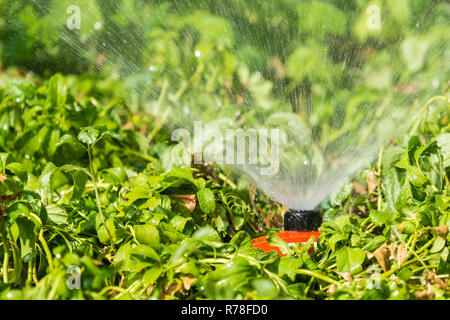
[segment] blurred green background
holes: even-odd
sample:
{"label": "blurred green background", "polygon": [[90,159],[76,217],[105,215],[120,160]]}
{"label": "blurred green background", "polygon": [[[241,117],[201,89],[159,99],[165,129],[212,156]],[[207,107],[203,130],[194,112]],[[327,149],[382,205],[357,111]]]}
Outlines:
{"label": "blurred green background", "polygon": [[[212,122],[212,126],[220,128],[278,127],[282,130],[282,168],[289,173],[308,172],[304,177],[296,176],[297,181],[313,181],[329,169],[333,160],[349,154],[358,158],[362,149],[367,157],[376,152],[379,145],[406,132],[419,108],[430,98],[446,90],[450,68],[450,5],[447,1],[407,0],[388,1],[340,0],[307,1],[291,0],[264,1],[250,0],[162,0],[158,1],[132,0],[111,1],[101,0],[50,0],[22,1],[0,0],[0,54],[3,68],[15,66],[46,78],[56,72],[81,75],[71,85],[87,95],[104,96],[109,100],[122,96],[133,111],[143,110],[157,118],[158,125],[190,127],[196,118]],[[80,28],[70,30],[66,25],[73,13],[67,9],[75,4],[80,10]],[[301,166],[307,159],[312,164],[307,169]]]}
{"label": "blurred green background", "polygon": [[[152,91],[157,92],[162,86],[162,78],[169,77],[170,89],[176,92],[188,81],[189,88],[186,99],[196,96],[201,105],[211,102],[216,94],[224,104],[237,105],[241,98],[256,100],[261,112],[277,104],[276,98],[289,98],[291,109],[308,111],[308,104],[313,104],[318,96],[321,104],[338,103],[349,96],[346,90],[365,89],[368,97],[373,90],[378,93],[393,87],[405,95],[412,96],[424,90],[430,95],[441,90],[448,80],[449,64],[450,4],[446,1],[408,0],[387,1],[343,0],[313,1],[283,0],[276,1],[244,0],[166,0],[162,1],[128,0],[113,1],[67,0],[52,1],[48,0],[0,0],[0,21],[1,59],[3,67],[20,66],[41,75],[47,75],[57,72],[77,74],[100,71],[124,77],[129,75],[144,88],[149,83],[153,85]],[[80,8],[80,29],[69,30],[65,25],[70,16],[66,9],[74,5]],[[372,16],[368,11],[372,5],[380,9],[380,29],[367,27]],[[302,96],[307,101],[295,101],[295,96]]]}

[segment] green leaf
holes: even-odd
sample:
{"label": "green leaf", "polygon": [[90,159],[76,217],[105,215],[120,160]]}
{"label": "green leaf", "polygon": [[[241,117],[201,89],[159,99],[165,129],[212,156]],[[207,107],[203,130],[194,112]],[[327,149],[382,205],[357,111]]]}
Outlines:
{"label": "green leaf", "polygon": [[214,216],[212,219],[214,226],[219,232],[223,232],[224,233],[226,232],[229,225],[226,209],[220,204],[217,204]]}
{"label": "green leaf", "polygon": [[48,218],[50,221],[57,225],[67,225],[68,223],[68,215],[66,211],[67,210],[65,210],[59,206],[55,205],[48,205],[50,206],[46,207]]}
{"label": "green leaf", "polygon": [[130,254],[135,255],[139,255],[141,256],[150,258],[154,260],[155,261],[160,262],[160,258],[158,254],[151,246],[140,244],[141,245],[137,245],[130,250]]}
{"label": "green leaf", "polygon": [[365,252],[359,248],[355,248],[345,247],[338,251],[337,256],[337,268],[339,272],[348,272],[353,274],[361,270],[361,266],[365,259]]}
{"label": "green leaf", "polygon": [[395,168],[392,168],[385,173],[384,174],[384,183],[386,187],[387,209],[390,213],[394,213],[396,211],[395,206],[396,203],[399,196],[401,192],[401,186],[399,176]]}
{"label": "green leaf", "polygon": [[63,171],[69,172],[71,175],[73,179],[74,183],[71,200],[72,201],[81,199],[82,196],[85,189],[85,187],[89,177],[92,177],[91,173],[86,169],[84,168],[72,165],[66,165],[60,168]]}
{"label": "green leaf", "polygon": [[124,140],[124,137],[112,131],[108,131],[110,130],[103,132],[101,137],[104,138],[102,137],[108,138],[112,138],[117,140],[120,141]]}
{"label": "green leaf", "polygon": [[7,165],[13,161],[13,155],[12,157],[11,153],[0,153],[0,163],[3,170]]}
{"label": "green leaf", "polygon": [[251,247],[252,242],[251,239],[250,235],[247,232],[243,231],[238,231],[240,232],[236,233],[230,241],[230,244],[232,244],[239,248],[246,248]]}
{"label": "green leaf", "polygon": [[381,235],[379,235],[369,241],[362,249],[367,251],[372,252],[382,245],[384,243],[387,241],[387,238]]}
{"label": "green leaf", "polygon": [[46,104],[47,108],[55,107],[59,109],[63,108],[66,102],[67,96],[67,85],[64,78],[60,74],[56,74],[49,80],[48,85],[47,97]]}
{"label": "green leaf", "polygon": [[269,300],[274,299],[276,298],[278,294],[278,290],[273,281],[272,281],[265,279],[256,279],[252,281],[252,284],[256,291],[257,295],[259,299],[265,299]]}
{"label": "green leaf", "polygon": [[21,277],[23,266],[22,258],[21,257],[21,253],[16,243],[12,242],[11,243],[13,253],[14,269],[13,274],[14,278],[13,279],[14,282],[19,283]]}
{"label": "green leaf", "polygon": [[435,138],[439,147],[440,147],[442,156],[443,158],[443,164],[444,168],[446,168],[450,167],[450,133],[445,133],[440,135]]}
{"label": "green leaf", "polygon": [[73,135],[69,134],[64,134],[66,135],[61,136],[55,144],[55,148],[59,148],[58,147],[63,145],[67,143],[79,143],[75,137]]}
{"label": "green leaf", "polygon": [[267,240],[269,244],[269,245],[273,246],[278,247],[283,254],[289,256],[293,254],[293,250],[289,247],[288,243],[287,243],[283,240],[277,235],[274,233],[272,233],[267,236]]}
{"label": "green leaf", "polygon": [[414,186],[421,187],[426,183],[429,181],[418,167],[409,166],[406,172],[406,176],[407,178]]}
{"label": "green leaf", "polygon": [[295,281],[296,275],[297,270],[303,265],[303,260],[299,257],[285,257],[280,260],[278,267],[278,271],[280,275],[280,276],[287,275],[291,281]]}
{"label": "green leaf", "polygon": [[195,186],[195,180],[194,180],[192,172],[190,168],[181,168],[175,167],[177,168],[173,168],[171,171],[167,173],[167,177],[174,177],[184,179],[194,184]]}
{"label": "green leaf", "polygon": [[150,198],[152,194],[151,193],[146,186],[141,185],[137,185],[137,186],[131,189],[125,196],[126,202],[130,203],[130,204],[139,199],[146,199]]}
{"label": "green leaf", "polygon": [[410,268],[408,267],[403,267],[398,273],[398,277],[404,281],[408,281],[414,274]]}
{"label": "green leaf", "polygon": [[197,230],[192,236],[193,239],[200,240],[205,240],[215,242],[221,242],[221,239],[219,235],[215,229],[208,225],[206,225]]}
{"label": "green leaf", "polygon": [[84,127],[86,128],[81,128],[81,129],[78,135],[78,140],[88,145],[88,146],[92,145],[96,143],[100,135],[100,131],[99,128],[95,127]]}
{"label": "green leaf", "polygon": [[204,213],[208,214],[214,212],[216,205],[214,193],[211,189],[207,188],[203,189],[202,189],[197,192],[197,197],[200,208]]}
{"label": "green leaf", "polygon": [[121,184],[125,182],[128,178],[128,177],[127,173],[125,169],[121,167],[118,167],[114,168],[110,168],[102,171],[101,175],[105,182],[107,182],[115,184]]}
{"label": "green leaf", "polygon": [[370,214],[370,218],[375,225],[380,226],[384,224],[387,224],[393,219],[394,215],[386,212],[383,212],[375,210],[371,210],[369,216]]}
{"label": "green leaf", "polygon": [[336,245],[339,241],[346,240],[350,237],[349,236],[347,233],[338,233],[333,235],[329,238],[328,243],[329,246],[332,251],[335,251]]}
{"label": "green leaf", "polygon": [[38,193],[40,194],[41,198],[51,202],[52,201],[53,185],[53,177],[55,173],[58,169],[57,168],[53,163],[49,162],[48,162],[44,168],[39,179],[39,188]]}
{"label": "green leaf", "polygon": [[144,283],[145,286],[149,286],[155,282],[161,275],[163,273],[163,269],[159,267],[155,267],[146,271],[142,279]]}
{"label": "green leaf", "polygon": [[22,164],[17,162],[13,162],[13,163],[8,164],[5,168],[10,171],[18,177],[22,182],[26,184],[28,179],[28,174],[26,170],[24,169]]}
{"label": "green leaf", "polygon": [[98,236],[101,243],[106,244],[110,244],[111,240],[111,236],[112,238],[112,242],[116,242],[116,229],[113,218],[108,218],[105,224],[102,224],[98,230]]}
{"label": "green leaf", "polygon": [[170,220],[169,224],[176,230],[180,232],[183,232],[186,224],[193,219],[180,216],[175,216]]}
{"label": "green leaf", "polygon": [[6,208],[6,212],[9,219],[13,221],[20,217],[24,218],[29,216],[30,210],[31,209],[29,205],[25,202],[15,202],[8,207]]}
{"label": "green leaf", "polygon": [[114,257],[114,263],[120,265],[121,265],[125,262],[130,259],[131,253],[131,243],[129,242],[125,244],[121,246],[120,246],[116,253]]}
{"label": "green leaf", "polygon": [[36,236],[34,232],[35,224],[26,218],[16,218],[16,222],[19,228],[19,237],[21,245],[21,257],[24,262],[30,261],[36,254],[35,244],[36,242]]}
{"label": "green leaf", "polygon": [[435,253],[439,252],[445,247],[446,241],[446,240],[441,237],[437,237],[434,242],[432,248],[430,249],[430,253]]}
{"label": "green leaf", "polygon": [[156,249],[159,249],[160,245],[160,238],[158,229],[154,225],[150,224],[147,224],[143,225],[137,225],[133,226],[135,232],[136,238],[140,243],[148,245]]}

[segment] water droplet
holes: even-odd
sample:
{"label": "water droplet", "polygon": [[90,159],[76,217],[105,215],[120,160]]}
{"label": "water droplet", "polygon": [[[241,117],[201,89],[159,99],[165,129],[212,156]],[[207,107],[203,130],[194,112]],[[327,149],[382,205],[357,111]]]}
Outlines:
{"label": "water droplet", "polygon": [[195,55],[197,58],[201,56],[201,52],[198,50],[196,52],[195,50]]}
{"label": "water droplet", "polygon": [[433,79],[432,81],[432,85],[434,88],[438,88],[439,86],[439,80],[437,79]]}
{"label": "water droplet", "polygon": [[100,30],[102,27],[102,23],[100,22],[96,22],[94,25],[94,29],[96,30]]}

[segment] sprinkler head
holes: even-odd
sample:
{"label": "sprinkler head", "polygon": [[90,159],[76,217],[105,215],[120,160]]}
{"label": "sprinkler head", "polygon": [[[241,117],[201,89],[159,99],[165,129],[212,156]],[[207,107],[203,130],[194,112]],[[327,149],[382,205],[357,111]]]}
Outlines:
{"label": "sprinkler head", "polygon": [[[277,233],[278,236],[288,244],[299,243],[307,243],[313,235],[315,241],[317,241],[320,235],[320,232],[316,231],[322,223],[322,217],[319,211],[305,211],[289,210],[284,217],[284,231]],[[273,244],[269,243],[266,236],[252,239],[252,247],[260,248],[265,252],[272,251],[276,251],[282,256],[284,256],[280,248]]]}
{"label": "sprinkler head", "polygon": [[284,231],[310,231],[317,230],[320,226],[322,222],[322,217],[318,211],[302,210],[296,211],[298,210],[289,210],[284,216]]}

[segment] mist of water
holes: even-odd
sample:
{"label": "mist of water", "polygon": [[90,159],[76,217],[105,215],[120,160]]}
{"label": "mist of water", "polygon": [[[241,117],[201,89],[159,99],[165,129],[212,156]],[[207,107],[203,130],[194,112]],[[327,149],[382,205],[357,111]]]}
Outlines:
{"label": "mist of water", "polygon": [[261,1],[252,0],[200,1],[184,0],[168,1],[36,1],[27,6],[21,1],[13,0],[20,9],[17,18],[28,28],[45,20],[45,29],[37,34],[37,40],[53,48],[58,59],[65,55],[78,63],[62,66],[68,74],[93,68],[123,82],[131,95],[139,97],[139,107],[157,116],[167,116],[165,125],[173,129],[181,127],[191,130],[196,119],[218,129],[279,129],[279,169],[275,174],[262,175],[259,164],[228,164],[236,171],[248,175],[257,187],[281,203],[296,209],[312,209],[343,183],[373,161],[380,147],[406,133],[419,106],[428,98],[439,92],[447,80],[449,55],[448,41],[449,27],[444,17],[449,11],[448,3],[437,1],[399,1],[397,7],[383,1],[297,1],[293,0]]}

